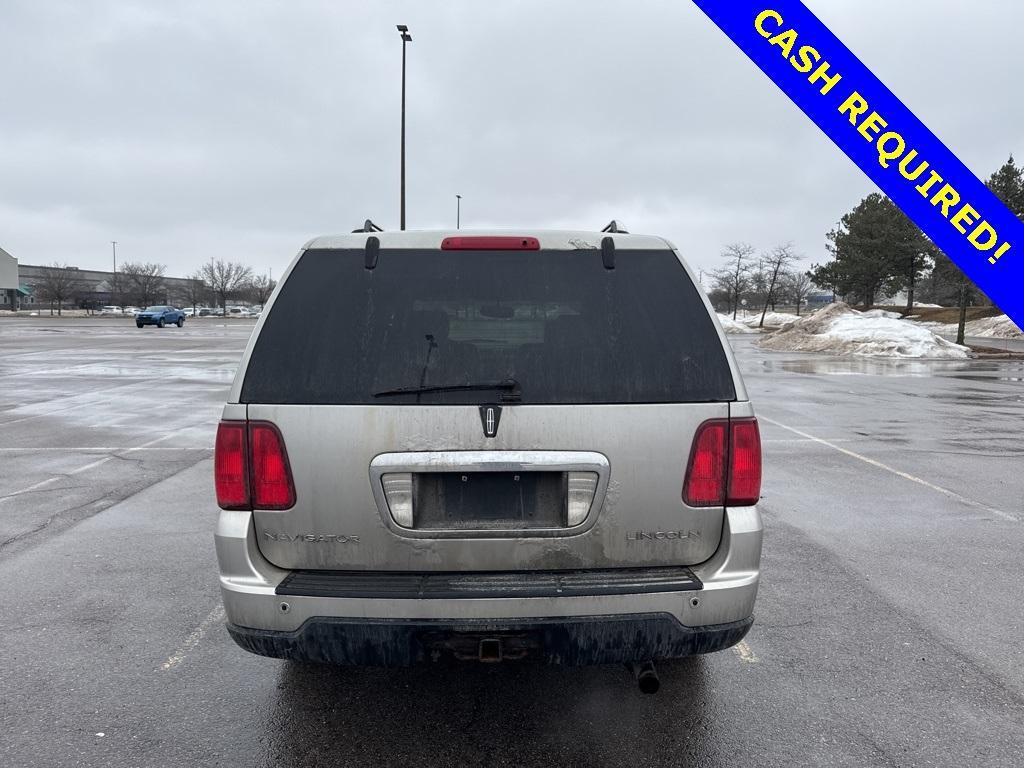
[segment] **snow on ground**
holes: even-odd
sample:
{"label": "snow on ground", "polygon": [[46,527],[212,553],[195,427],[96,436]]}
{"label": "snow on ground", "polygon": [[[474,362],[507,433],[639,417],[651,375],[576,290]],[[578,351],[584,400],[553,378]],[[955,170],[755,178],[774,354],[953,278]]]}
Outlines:
{"label": "snow on ground", "polygon": [[[797,315],[788,313],[766,312],[764,323],[764,328],[775,329],[780,328],[785,325],[798,319]],[[755,312],[742,319],[747,326],[756,329],[760,327],[761,316],[760,312]]]}
{"label": "snow on ground", "polygon": [[726,334],[744,334],[755,333],[756,331],[738,320],[733,320],[731,315],[718,314],[718,318],[721,325]]}
{"label": "snow on ground", "polygon": [[[1001,315],[996,317],[986,318],[970,321],[965,324],[965,336],[991,338],[1018,338],[1024,336],[1024,332],[1005,315]],[[946,335],[955,335],[958,330],[958,324],[929,324],[934,326],[934,332]]]}
{"label": "snow on ground", "polygon": [[[731,315],[718,314],[718,316],[723,328],[727,334],[755,333],[760,331],[761,311],[748,311],[737,316],[736,320],[733,320]],[[798,319],[795,314],[772,312],[767,312],[765,316],[764,329],[769,330],[774,330]]]}
{"label": "snow on ground", "polygon": [[784,351],[818,352],[828,354],[878,356],[902,358],[925,358],[966,359],[969,355],[968,348],[954,344],[918,324],[901,319],[897,314],[878,310],[861,313],[842,303],[836,303],[764,337],[758,343],[763,348]]}

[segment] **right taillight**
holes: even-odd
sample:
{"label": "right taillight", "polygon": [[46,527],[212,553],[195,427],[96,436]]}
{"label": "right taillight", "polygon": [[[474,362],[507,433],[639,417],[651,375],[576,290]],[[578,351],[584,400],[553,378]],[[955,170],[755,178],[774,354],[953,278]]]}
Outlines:
{"label": "right taillight", "polygon": [[266,422],[223,421],[218,426],[214,455],[215,484],[218,503],[222,509],[233,510],[284,510],[294,506],[296,498],[293,480],[282,435],[274,424]]}
{"label": "right taillight", "polygon": [[731,431],[728,487],[726,504],[730,506],[749,506],[758,502],[760,496],[762,473],[762,458],[758,424],[755,418],[731,420]]}
{"label": "right taillight", "polygon": [[683,488],[683,501],[690,507],[735,506],[750,506],[759,500],[762,469],[760,440],[757,422],[753,417],[729,420],[713,420],[703,423],[696,432]]}
{"label": "right taillight", "polygon": [[214,464],[215,484],[217,500],[220,507],[229,510],[246,509],[250,508],[248,460],[246,425],[245,421],[222,421],[218,427],[215,444]]}

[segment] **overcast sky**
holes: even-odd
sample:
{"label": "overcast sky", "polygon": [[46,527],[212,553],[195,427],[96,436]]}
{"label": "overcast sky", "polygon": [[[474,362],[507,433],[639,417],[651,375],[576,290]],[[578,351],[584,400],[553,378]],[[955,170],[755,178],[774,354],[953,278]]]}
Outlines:
{"label": "overcast sky", "polygon": [[[413,229],[455,226],[455,193],[463,195],[463,226],[598,229],[614,217],[634,231],[668,236],[698,268],[715,269],[723,244],[743,239],[763,249],[790,240],[809,262],[825,257],[825,232],[874,187],[689,0],[479,2],[217,1],[177,2],[0,0],[0,245],[25,264],[64,262],[84,268],[110,268],[110,240],[118,240],[118,260],[162,262],[170,275],[185,275],[211,257],[229,257],[278,276],[301,244],[316,234],[349,231],[368,217],[390,230],[398,226],[401,43],[394,24],[407,23],[414,38],[408,49],[408,227]],[[1024,5],[1017,0],[809,0],[808,5],[976,174],[986,178],[1014,150],[1024,155],[1024,61],[1020,42]]]}

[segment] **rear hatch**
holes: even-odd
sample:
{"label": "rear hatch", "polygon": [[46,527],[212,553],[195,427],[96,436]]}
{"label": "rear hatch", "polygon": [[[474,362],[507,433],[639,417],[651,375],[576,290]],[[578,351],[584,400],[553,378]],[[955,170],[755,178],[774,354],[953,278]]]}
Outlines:
{"label": "rear hatch", "polygon": [[696,564],[709,558],[720,544],[724,507],[689,507],[682,500],[683,480],[697,428],[710,419],[727,419],[736,392],[730,363],[704,300],[673,250],[667,249],[619,250],[610,270],[597,250],[460,250],[383,248],[369,259],[364,248],[310,249],[298,257],[261,325],[237,392],[250,420],[271,422],[279,428],[295,485],[295,505],[286,510],[255,510],[258,545],[268,560],[283,568],[404,571],[524,570]]}

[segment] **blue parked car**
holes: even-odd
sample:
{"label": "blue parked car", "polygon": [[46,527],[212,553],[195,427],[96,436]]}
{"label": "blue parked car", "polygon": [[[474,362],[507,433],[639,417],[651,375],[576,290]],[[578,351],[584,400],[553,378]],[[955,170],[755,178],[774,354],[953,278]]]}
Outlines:
{"label": "blue parked car", "polygon": [[176,308],[168,306],[149,306],[135,315],[137,328],[141,328],[145,325],[155,325],[161,328],[168,324],[176,324],[179,328],[183,326],[185,319],[184,312]]}

